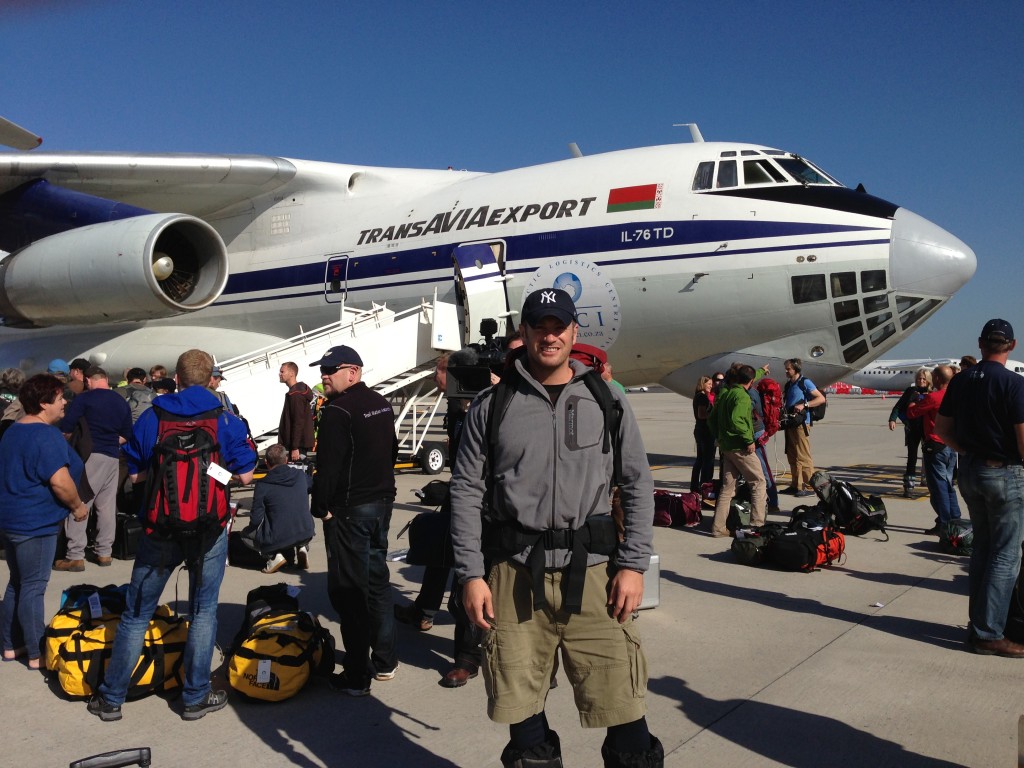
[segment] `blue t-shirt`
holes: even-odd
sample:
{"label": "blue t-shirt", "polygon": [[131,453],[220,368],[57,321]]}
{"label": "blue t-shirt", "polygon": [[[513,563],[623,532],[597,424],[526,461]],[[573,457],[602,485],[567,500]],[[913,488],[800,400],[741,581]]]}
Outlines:
{"label": "blue t-shirt", "polygon": [[120,444],[119,437],[130,439],[132,429],[131,410],[126,400],[115,391],[108,389],[96,389],[83,392],[74,398],[59,425],[62,432],[70,434],[81,417],[84,416],[88,424],[92,443],[92,452],[115,458],[120,457]]}
{"label": "blue t-shirt", "polygon": [[[787,381],[784,392],[785,408],[786,411],[792,411],[797,404],[804,403],[811,399],[813,391],[817,389],[816,385],[810,379],[802,375],[795,382]],[[804,424],[811,424],[811,417],[809,409],[804,409]]]}
{"label": "blue t-shirt", "polygon": [[[166,394],[154,398],[151,408],[145,411],[139,418],[124,449],[124,453],[127,458],[129,473],[135,474],[150,469],[153,448],[157,442],[159,426],[156,409],[161,409],[177,415],[192,416],[223,407],[219,398],[203,386],[193,386],[176,393]],[[241,419],[222,410],[218,418],[218,429],[217,438],[220,446],[221,466],[235,474],[243,474],[255,468],[257,457],[255,446],[248,437],[248,429]]]}
{"label": "blue t-shirt", "polygon": [[49,484],[51,477],[61,468],[67,466],[73,481],[77,484],[81,479],[83,464],[57,427],[40,423],[19,423],[15,422],[4,434],[0,444],[0,531],[27,536],[42,536],[56,534],[70,510],[58,501]]}
{"label": "blue t-shirt", "polygon": [[967,453],[998,461],[1021,462],[1016,439],[1015,425],[1024,423],[1024,377],[993,361],[983,361],[953,377],[948,386],[939,409],[939,415],[953,418],[955,438],[959,446]]}

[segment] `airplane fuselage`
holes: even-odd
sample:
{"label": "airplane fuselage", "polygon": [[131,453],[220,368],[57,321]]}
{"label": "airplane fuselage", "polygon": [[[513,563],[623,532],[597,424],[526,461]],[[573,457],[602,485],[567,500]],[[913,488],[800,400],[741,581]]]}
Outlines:
{"label": "airplane fuselage", "polygon": [[[974,254],[960,241],[905,209],[834,183],[796,183],[773,165],[782,153],[754,145],[700,143],[627,150],[492,174],[371,168],[294,160],[274,160],[291,177],[268,193],[211,210],[206,199],[164,198],[152,187],[117,195],[119,200],[151,210],[194,213],[214,227],[226,243],[230,266],[226,289],[209,308],[167,319],[1,333],[7,365],[31,359],[37,367],[53,356],[93,356],[112,368],[172,361],[180,349],[201,345],[222,359],[337,320],[341,304],[366,307],[373,301],[400,310],[436,293],[440,299],[464,304],[476,281],[490,281],[483,304],[513,325],[526,290],[558,284],[571,290],[581,311],[580,339],[607,348],[618,380],[628,385],[659,381],[688,395],[699,376],[733,359],[780,360],[800,356],[812,364],[815,380],[835,381],[891,348],[942,305],[974,270]],[[730,162],[740,167],[738,179],[712,182]],[[785,179],[751,177],[751,162]],[[478,319],[470,312],[467,340],[476,340]],[[64,186],[91,192],[88,182],[63,179]],[[474,254],[493,253],[491,273]],[[493,268],[506,277],[494,284]]]}

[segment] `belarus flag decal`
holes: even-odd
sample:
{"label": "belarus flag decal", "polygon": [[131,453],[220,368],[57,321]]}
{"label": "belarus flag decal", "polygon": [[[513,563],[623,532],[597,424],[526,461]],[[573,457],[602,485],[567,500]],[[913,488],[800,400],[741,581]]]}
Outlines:
{"label": "belarus flag decal", "polygon": [[608,199],[607,212],[617,212],[661,208],[663,184],[649,184],[645,185],[614,189],[610,190]]}

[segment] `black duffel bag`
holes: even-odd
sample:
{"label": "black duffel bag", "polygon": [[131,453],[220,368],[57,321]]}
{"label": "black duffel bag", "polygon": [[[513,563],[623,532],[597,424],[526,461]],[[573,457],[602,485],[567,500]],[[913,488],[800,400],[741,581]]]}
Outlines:
{"label": "black duffel bag", "polygon": [[439,512],[423,512],[415,516],[408,526],[409,548],[404,561],[410,564],[432,567],[449,568],[453,566],[454,560],[450,530],[451,524],[451,513],[449,504],[444,504]]}

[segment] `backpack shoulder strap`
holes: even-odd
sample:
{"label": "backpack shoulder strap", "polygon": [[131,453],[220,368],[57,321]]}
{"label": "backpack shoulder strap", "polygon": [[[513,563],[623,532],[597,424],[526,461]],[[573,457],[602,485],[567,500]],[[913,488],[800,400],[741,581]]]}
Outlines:
{"label": "backpack shoulder strap", "polygon": [[590,370],[582,378],[588,389],[601,408],[604,417],[603,440],[603,452],[608,453],[610,449],[613,454],[613,476],[612,485],[616,487],[621,485],[622,479],[621,450],[619,433],[623,414],[623,409],[620,401],[613,397],[608,386],[596,371]]}

